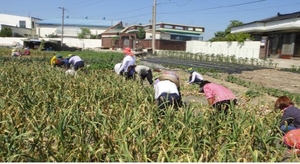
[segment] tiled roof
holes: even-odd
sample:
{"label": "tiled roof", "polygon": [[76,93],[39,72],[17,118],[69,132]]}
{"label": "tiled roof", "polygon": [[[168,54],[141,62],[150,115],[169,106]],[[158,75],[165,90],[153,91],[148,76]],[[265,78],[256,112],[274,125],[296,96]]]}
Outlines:
{"label": "tiled roof", "polygon": [[[80,19],[75,19],[65,18],[64,21],[64,25],[67,26],[84,26],[101,27],[110,27],[118,23],[120,21],[114,21],[102,20],[98,20]],[[61,19],[44,19],[42,20],[37,22],[37,24],[44,25],[61,25],[62,21]]]}
{"label": "tiled roof", "polygon": [[296,18],[300,17],[300,11],[297,12],[285,14],[280,14],[278,11],[277,15],[272,17],[260,20],[259,20],[252,22],[243,24],[243,25],[247,24],[258,23],[256,22],[263,23],[269,22],[282,20]]}

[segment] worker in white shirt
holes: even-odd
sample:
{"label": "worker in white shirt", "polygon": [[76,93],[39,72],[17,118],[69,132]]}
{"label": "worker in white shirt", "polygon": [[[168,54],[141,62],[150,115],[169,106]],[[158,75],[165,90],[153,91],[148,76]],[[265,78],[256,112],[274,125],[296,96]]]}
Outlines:
{"label": "worker in white shirt", "polygon": [[126,76],[126,79],[131,78],[135,77],[134,76],[135,70],[135,60],[136,60],[134,55],[131,51],[131,48],[127,47],[123,50],[123,52],[125,55],[125,57],[124,57],[121,65],[118,71],[118,74],[124,75],[123,74]]}
{"label": "worker in white shirt", "polygon": [[[139,75],[141,82],[142,85],[143,83],[143,82],[146,78],[150,85],[154,84],[153,83],[153,76],[151,68],[148,67],[144,65],[137,65],[135,68],[135,70],[137,74],[138,75]],[[159,69],[155,69],[152,71],[160,72],[160,70]]]}
{"label": "worker in white shirt", "polygon": [[71,68],[72,65],[74,69],[76,72],[79,68],[83,68],[84,66],[84,62],[79,56],[71,54],[70,54],[67,56],[71,58],[69,58],[68,68]]}
{"label": "worker in white shirt", "polygon": [[194,84],[192,83],[200,84],[201,81],[203,81],[203,77],[200,73],[196,72],[193,68],[189,68],[188,71],[189,74],[190,72],[190,76],[188,81],[186,82],[189,84]]}
{"label": "worker in white shirt", "polygon": [[179,87],[180,84],[179,79],[176,73],[172,72],[166,72],[161,75],[158,78],[157,82],[155,82],[154,86],[155,94],[155,98],[158,104],[158,107],[162,113],[164,112],[163,109],[165,109],[171,106],[176,110],[179,108],[177,107],[181,107],[183,103],[182,102],[181,95]]}

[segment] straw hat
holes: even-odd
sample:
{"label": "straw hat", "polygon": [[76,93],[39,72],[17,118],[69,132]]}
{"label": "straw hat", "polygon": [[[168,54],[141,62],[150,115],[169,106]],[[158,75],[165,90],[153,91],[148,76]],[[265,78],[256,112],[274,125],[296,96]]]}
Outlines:
{"label": "straw hat", "polygon": [[169,71],[167,72],[166,72],[159,76],[158,79],[161,81],[165,80],[169,80],[174,83],[175,83],[178,88],[180,85],[180,81],[178,76],[175,72]]}
{"label": "straw hat", "polygon": [[127,47],[125,49],[124,47],[123,53],[127,55],[133,56],[134,55],[131,50],[131,48]]}
{"label": "straw hat", "polygon": [[16,52],[16,49],[12,49],[12,52]]}

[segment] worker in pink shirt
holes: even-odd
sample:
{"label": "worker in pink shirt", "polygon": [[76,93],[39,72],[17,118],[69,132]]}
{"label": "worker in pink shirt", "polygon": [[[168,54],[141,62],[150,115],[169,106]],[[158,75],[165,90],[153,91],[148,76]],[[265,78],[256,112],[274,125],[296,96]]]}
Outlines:
{"label": "worker in pink shirt", "polygon": [[205,80],[200,83],[200,92],[203,93],[204,93],[209,105],[220,111],[224,110],[226,112],[232,106],[236,105],[237,101],[236,97],[231,90],[223,86],[218,84],[212,83],[206,80]]}

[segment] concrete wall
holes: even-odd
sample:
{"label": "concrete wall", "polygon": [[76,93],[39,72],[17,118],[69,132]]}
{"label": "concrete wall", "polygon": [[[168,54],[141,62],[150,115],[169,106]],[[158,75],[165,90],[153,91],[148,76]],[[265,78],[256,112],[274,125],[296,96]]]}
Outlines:
{"label": "concrete wall", "polygon": [[194,41],[187,41],[186,44],[186,52],[194,53],[213,54],[222,54],[225,56],[230,56],[235,55],[238,59],[239,57],[246,58],[254,58],[259,59],[260,49],[260,41],[245,41],[244,43],[232,42],[214,42]]}
{"label": "concrete wall", "polygon": [[[82,39],[68,38],[64,38],[63,41],[63,43],[70,47],[77,47],[85,49],[90,48],[98,48],[102,46],[102,42],[101,39]],[[11,46],[16,42],[18,42],[23,45],[23,40],[28,39],[26,38],[22,38],[4,37],[0,37],[0,46]],[[62,39],[58,38],[44,38],[45,41],[54,40],[56,40],[60,41]]]}
{"label": "concrete wall", "polygon": [[[61,26],[43,25],[39,25],[36,30],[37,35],[41,36],[39,37],[44,37],[47,35],[53,34],[56,35],[61,36]],[[81,34],[81,27],[75,27],[65,26],[64,29],[64,36],[67,37],[77,37],[80,32]],[[108,28],[104,27],[85,27],[83,28],[88,28],[91,32],[91,34],[96,35],[102,34]]]}

